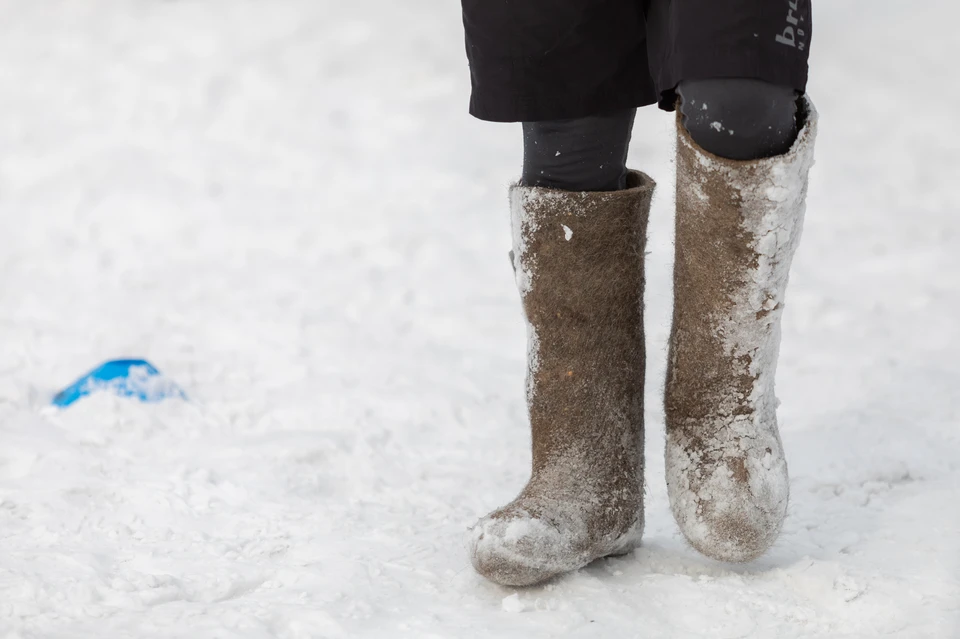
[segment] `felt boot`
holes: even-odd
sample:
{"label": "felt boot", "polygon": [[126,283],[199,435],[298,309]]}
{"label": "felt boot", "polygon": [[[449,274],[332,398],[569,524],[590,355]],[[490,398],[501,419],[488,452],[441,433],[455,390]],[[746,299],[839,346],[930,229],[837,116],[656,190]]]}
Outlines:
{"label": "felt boot", "polygon": [[606,192],[572,192],[515,185],[511,192],[515,271],[528,325],[527,397],[532,434],[532,474],[528,484],[514,501],[484,518],[470,531],[469,542],[472,562],[479,573],[497,583],[512,586],[532,585],[581,567],[600,557],[628,552],[639,544],[643,527],[643,402],[645,351],[643,324],[643,265],[647,220],[654,184],[645,174],[630,172],[626,190]]}
{"label": "felt boot", "polygon": [[666,478],[672,511],[685,537],[698,551],[718,560],[741,562],[754,559],[770,547],[779,534],[786,512],[789,488],[787,467],[777,425],[774,383],[780,340],[780,325],[791,260],[800,239],[809,169],[812,165],[817,113],[806,100],[800,111],[800,133],[787,154],[753,161],[728,160],[707,153],[695,143],[678,118],[675,297],[666,389]]}

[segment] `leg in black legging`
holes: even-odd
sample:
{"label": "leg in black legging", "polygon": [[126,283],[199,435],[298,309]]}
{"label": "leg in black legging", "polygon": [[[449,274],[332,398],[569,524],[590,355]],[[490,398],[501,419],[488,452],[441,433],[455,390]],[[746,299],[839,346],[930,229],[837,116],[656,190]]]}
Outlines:
{"label": "leg in black legging", "polygon": [[680,108],[684,125],[695,142],[708,152],[728,159],[749,160],[775,156],[785,153],[795,140],[798,132],[797,117],[797,93],[790,87],[777,85],[754,79],[738,78],[683,81],[676,89],[682,100]]}
{"label": "leg in black legging", "polygon": [[625,189],[626,183],[626,161],[636,110],[630,109],[607,114],[567,120],[523,123],[524,163],[521,183],[525,186],[547,187],[569,191],[609,191]]}

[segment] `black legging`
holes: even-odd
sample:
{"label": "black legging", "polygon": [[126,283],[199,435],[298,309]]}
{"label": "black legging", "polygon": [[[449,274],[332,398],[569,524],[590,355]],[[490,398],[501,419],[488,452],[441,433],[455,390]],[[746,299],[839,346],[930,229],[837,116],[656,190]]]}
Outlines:
{"label": "black legging", "polygon": [[[695,141],[706,151],[725,158],[747,160],[775,156],[787,151],[797,136],[797,97],[794,89],[751,79],[734,78],[684,81],[676,88],[681,100],[680,109],[684,124]],[[613,113],[568,120],[523,123],[524,157],[522,184],[530,186],[540,186],[572,191],[605,191],[625,189],[627,156],[636,110],[630,109]]]}

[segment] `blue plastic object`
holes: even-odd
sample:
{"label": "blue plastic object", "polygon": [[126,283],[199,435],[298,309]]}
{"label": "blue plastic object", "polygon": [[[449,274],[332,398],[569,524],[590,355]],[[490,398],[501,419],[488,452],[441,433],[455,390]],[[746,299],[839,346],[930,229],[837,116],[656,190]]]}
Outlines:
{"label": "blue plastic object", "polygon": [[133,398],[143,402],[155,402],[172,397],[186,399],[185,393],[171,380],[162,375],[159,370],[147,361],[142,359],[122,359],[108,361],[79,378],[78,380],[55,395],[51,404],[60,407],[67,407],[83,397],[99,391],[105,390],[120,396]]}

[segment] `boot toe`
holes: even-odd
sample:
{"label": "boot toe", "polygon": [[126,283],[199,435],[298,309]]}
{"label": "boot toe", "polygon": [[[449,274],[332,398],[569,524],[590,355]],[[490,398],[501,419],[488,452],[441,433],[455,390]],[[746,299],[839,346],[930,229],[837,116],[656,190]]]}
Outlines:
{"label": "boot toe", "polygon": [[685,537],[694,548],[706,556],[719,561],[734,563],[746,563],[763,555],[777,539],[783,518],[772,517],[759,521],[754,512],[740,511],[735,510],[712,516],[699,517],[697,521],[681,527]]}
{"label": "boot toe", "polygon": [[471,560],[478,573],[490,580],[505,586],[529,586],[545,581],[559,574],[579,567],[575,554],[571,552],[561,531],[547,522],[525,513],[509,515],[493,514],[479,521],[469,533],[469,541]]}
{"label": "boot toe", "polygon": [[[740,469],[749,468],[745,478],[737,478],[738,473],[731,473],[727,462],[714,465],[702,465],[693,472],[669,472],[668,491],[673,512],[680,529],[691,545],[704,555],[720,561],[740,563],[751,561],[766,552],[778,538],[786,513],[789,492],[786,465],[780,462],[768,468],[759,463],[734,464]],[[674,459],[675,464],[668,463],[668,468],[690,467]]]}

